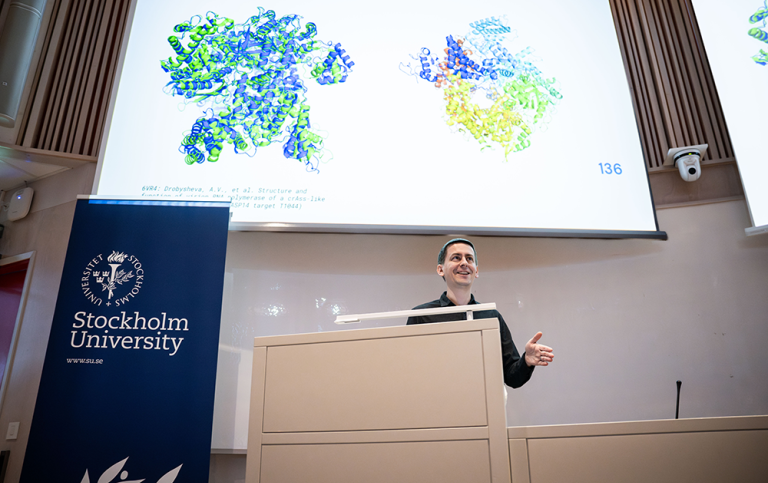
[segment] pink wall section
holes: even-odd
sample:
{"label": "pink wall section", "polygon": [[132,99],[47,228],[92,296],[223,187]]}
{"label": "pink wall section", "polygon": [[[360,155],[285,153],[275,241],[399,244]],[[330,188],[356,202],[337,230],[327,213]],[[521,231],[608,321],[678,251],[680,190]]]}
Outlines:
{"label": "pink wall section", "polygon": [[16,324],[18,311],[22,296],[22,292],[27,272],[28,260],[24,260],[17,262],[8,264],[0,267],[0,380],[2,380],[8,363],[8,357],[12,344],[14,331]]}

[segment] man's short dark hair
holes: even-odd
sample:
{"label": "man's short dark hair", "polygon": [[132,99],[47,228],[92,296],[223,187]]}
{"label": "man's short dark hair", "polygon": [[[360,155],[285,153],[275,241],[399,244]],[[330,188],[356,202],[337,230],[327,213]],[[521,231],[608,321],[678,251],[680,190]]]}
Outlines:
{"label": "man's short dark hair", "polygon": [[441,249],[438,255],[438,264],[443,265],[445,261],[446,254],[448,247],[452,245],[457,243],[461,243],[469,245],[473,250],[475,258],[475,263],[477,266],[478,260],[476,250],[473,244],[468,240],[461,238],[456,238],[447,242]]}

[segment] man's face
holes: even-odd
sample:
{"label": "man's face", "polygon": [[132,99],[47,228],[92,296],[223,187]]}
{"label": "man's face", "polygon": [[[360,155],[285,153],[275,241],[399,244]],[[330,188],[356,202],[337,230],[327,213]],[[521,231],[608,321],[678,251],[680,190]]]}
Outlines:
{"label": "man's face", "polygon": [[462,243],[456,243],[447,247],[445,260],[444,264],[438,265],[437,270],[438,275],[444,277],[449,287],[471,287],[474,279],[478,277],[478,268],[476,263],[474,250],[469,245]]}

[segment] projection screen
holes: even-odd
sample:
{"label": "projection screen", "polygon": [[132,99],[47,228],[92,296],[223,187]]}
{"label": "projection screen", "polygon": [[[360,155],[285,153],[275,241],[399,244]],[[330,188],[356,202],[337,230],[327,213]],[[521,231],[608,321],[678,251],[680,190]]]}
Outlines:
{"label": "projection screen", "polygon": [[151,2],[141,0],[133,4],[108,131],[102,144],[95,194],[190,199],[232,198],[232,229],[406,233],[456,233],[509,235],[667,238],[658,228],[627,81],[608,1],[539,1],[417,2],[281,1],[276,4],[202,0]]}

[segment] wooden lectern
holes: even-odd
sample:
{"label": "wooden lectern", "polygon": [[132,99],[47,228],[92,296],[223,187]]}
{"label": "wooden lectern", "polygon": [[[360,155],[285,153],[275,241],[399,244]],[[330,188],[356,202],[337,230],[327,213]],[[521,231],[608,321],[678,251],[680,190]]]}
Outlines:
{"label": "wooden lectern", "polygon": [[499,326],[497,318],[442,323],[255,338],[246,473],[246,483],[310,482],[315,483],[394,483],[511,482],[505,412]]}

